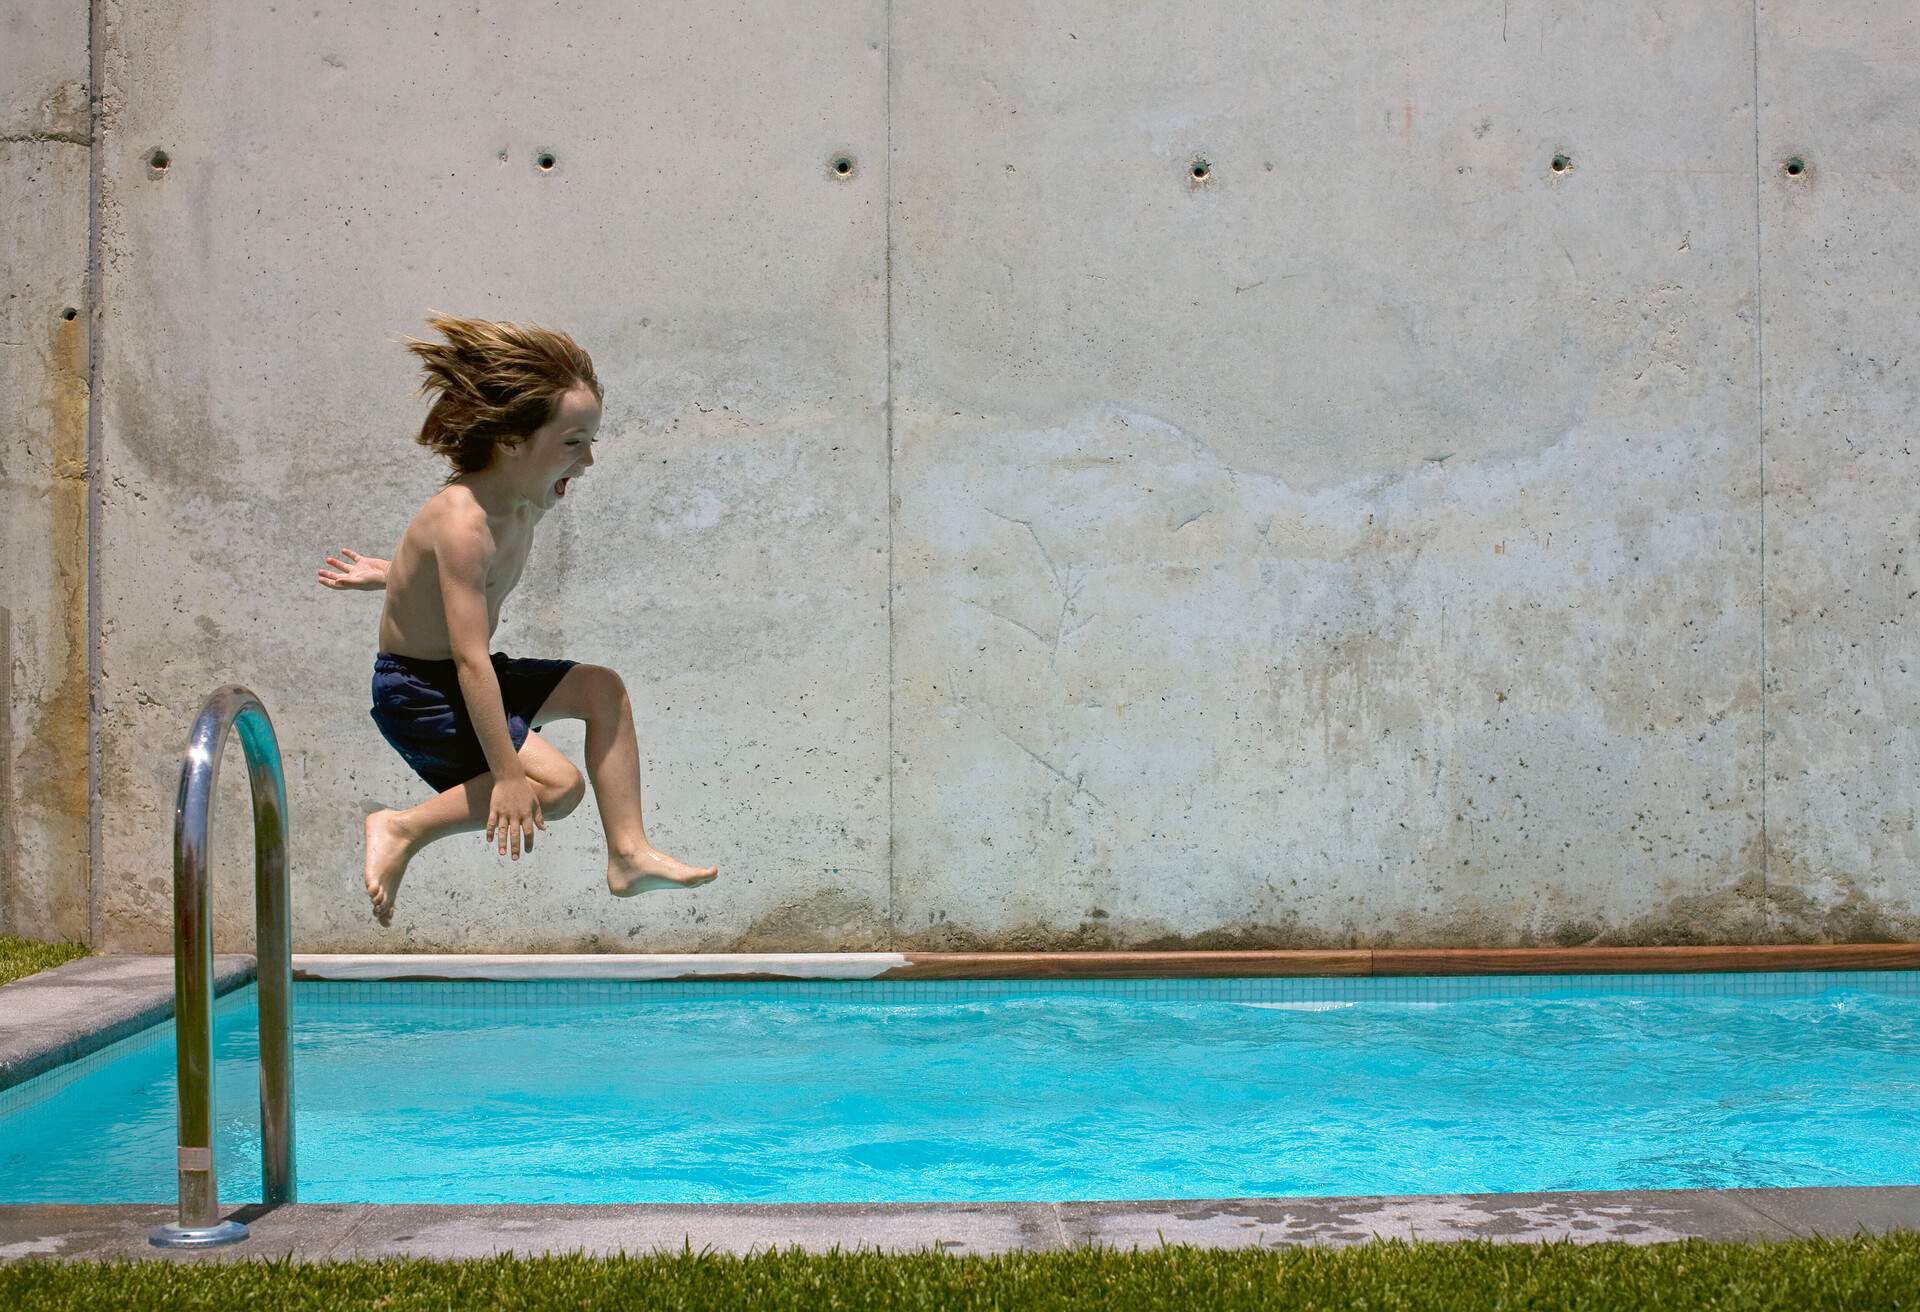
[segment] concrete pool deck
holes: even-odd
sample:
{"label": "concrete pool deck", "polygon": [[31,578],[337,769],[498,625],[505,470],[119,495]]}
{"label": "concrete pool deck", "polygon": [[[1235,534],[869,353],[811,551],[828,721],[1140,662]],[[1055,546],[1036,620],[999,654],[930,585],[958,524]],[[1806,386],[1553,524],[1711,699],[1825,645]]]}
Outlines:
{"label": "concrete pool deck", "polygon": [[[173,960],[168,954],[86,957],[0,986],[0,1089],[5,1089],[171,1018],[173,1011]],[[254,979],[255,964],[252,955],[220,955],[214,959],[215,995],[240,987]]]}
{"label": "concrete pool deck", "polygon": [[369,1260],[400,1257],[454,1259],[581,1251],[596,1255],[704,1248],[738,1255],[773,1248],[923,1250],[968,1254],[1184,1244],[1210,1248],[1341,1246],[1384,1239],[1661,1243],[1684,1239],[1759,1241],[1920,1229],[1920,1187],[1646,1191],[1450,1196],[971,1204],[619,1205],[290,1205],[262,1214],[256,1206],[228,1211],[251,1226],[249,1240],[198,1254],[152,1248],[148,1231],[175,1218],[168,1206],[0,1206],[0,1261],[133,1259],[220,1261],[287,1257],[307,1261]]}
{"label": "concrete pool deck", "polygon": [[[0,1205],[0,1260],[150,1258],[215,1262],[285,1255],[316,1261],[403,1256],[453,1258],[548,1252],[637,1253],[684,1246],[734,1253],[777,1247],[923,1249],[976,1253],[1175,1243],[1222,1247],[1352,1244],[1379,1238],[1657,1243],[1683,1239],[1762,1240],[1920,1229],[1920,1186],[1647,1191],[1324,1198],[1093,1202],[727,1205],[399,1205],[295,1204],[263,1213],[255,1206],[228,1209],[253,1230],[245,1243],[193,1255],[155,1249],[146,1242],[150,1229],[175,1218],[171,1205]],[[171,957],[104,956],[82,959],[0,987],[0,1089],[95,1050],[172,1014]],[[860,977],[871,964],[838,953],[798,957],[679,959],[682,968],[666,972],[657,958],[601,959],[599,969],[655,978],[788,972],[810,978]],[[295,957],[296,973],[307,978],[393,977],[399,959]],[[461,973],[524,979],[529,958],[473,958]],[[243,986],[254,977],[252,957],[216,958],[217,991]],[[455,963],[442,957],[430,965],[437,974]]]}

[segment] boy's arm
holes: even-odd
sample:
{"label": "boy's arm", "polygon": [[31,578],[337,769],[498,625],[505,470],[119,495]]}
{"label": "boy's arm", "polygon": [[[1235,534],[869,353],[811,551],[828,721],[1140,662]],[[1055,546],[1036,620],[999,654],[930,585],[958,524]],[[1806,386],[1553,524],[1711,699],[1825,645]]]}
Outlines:
{"label": "boy's arm", "polygon": [[339,572],[331,573],[324,568],[318,572],[319,581],[325,586],[337,590],[384,590],[390,561],[364,556],[349,549],[342,549],[340,554],[350,559],[351,565],[333,556],[326,557],[326,563]]}
{"label": "boy's arm", "polygon": [[450,524],[435,547],[438,574],[457,678],[471,721],[496,783],[525,779],[524,769],[512,746],[500,687],[489,657],[490,627],[484,580],[493,547],[482,516],[477,515],[473,521]]}

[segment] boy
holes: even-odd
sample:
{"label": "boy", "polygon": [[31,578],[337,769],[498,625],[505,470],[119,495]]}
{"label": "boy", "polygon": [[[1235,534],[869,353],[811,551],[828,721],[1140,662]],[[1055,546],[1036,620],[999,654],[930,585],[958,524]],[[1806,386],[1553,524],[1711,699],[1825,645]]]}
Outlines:
{"label": "boy", "polygon": [[592,465],[603,395],[589,356],[565,334],[536,327],[433,314],[427,321],[447,342],[404,340],[427,374],[421,394],[437,394],[417,440],[448,459],[453,473],[410,522],[390,562],[344,550],[318,578],[331,589],[386,589],[373,677],[371,716],[388,742],[439,795],[409,810],[380,809],[366,816],[364,882],[378,923],[391,925],[400,881],[410,858],[435,839],[484,827],[488,844],[514,859],[533,848],[534,830],[571,812],[585,794],[581,772],[532,729],[560,718],[586,721],[585,759],[607,834],[607,884],[616,896],[703,884],[717,877],[717,867],[694,867],[656,851],[644,834],[636,732],[624,684],[610,668],[488,653],[502,603],[521,577],[536,526]]}

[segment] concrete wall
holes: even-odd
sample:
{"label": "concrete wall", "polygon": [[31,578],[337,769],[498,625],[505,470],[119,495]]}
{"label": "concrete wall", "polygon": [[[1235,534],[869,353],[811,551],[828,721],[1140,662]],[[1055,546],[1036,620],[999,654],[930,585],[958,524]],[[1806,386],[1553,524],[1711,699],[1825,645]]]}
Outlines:
{"label": "concrete wall", "polygon": [[[165,943],[173,782],[193,709],[221,681],[253,685],[279,725],[294,819],[296,940],[304,949],[1436,944],[1864,939],[1920,933],[1913,560],[1920,27],[1895,6],[1473,4],[1411,10],[1314,4],[573,6],[565,12],[128,3],[103,10],[98,220],[98,944],[127,950]],[[361,812],[425,795],[365,716],[378,601],[315,586],[320,555],[343,544],[384,555],[439,473],[409,438],[420,413],[399,335],[429,307],[562,324],[594,353],[610,402],[597,475],[549,519],[495,648],[603,662],[626,674],[641,724],[649,833],[673,853],[723,865],[722,881],[692,896],[610,900],[590,806],[514,864],[455,839],[415,863],[392,931],[372,925],[358,879]],[[250,938],[244,774],[221,781],[221,945]],[[14,657],[16,736],[50,703]],[[16,739],[15,793],[43,787]],[[548,731],[577,757],[580,725]]]}
{"label": "concrete wall", "polygon": [[88,286],[90,135],[88,14],[86,5],[0,4],[0,260],[7,284],[0,305],[0,934],[81,941],[89,937],[88,472],[89,301]]}

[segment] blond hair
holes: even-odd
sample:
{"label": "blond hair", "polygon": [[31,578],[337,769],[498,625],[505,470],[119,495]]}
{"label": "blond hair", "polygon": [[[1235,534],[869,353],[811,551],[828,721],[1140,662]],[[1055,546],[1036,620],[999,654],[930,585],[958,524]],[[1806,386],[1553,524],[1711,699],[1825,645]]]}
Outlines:
{"label": "blond hair", "polygon": [[553,417],[559,398],[577,384],[587,385],[599,400],[604,396],[589,355],[564,333],[537,326],[430,313],[426,322],[447,339],[442,343],[408,337],[400,340],[421,361],[425,376],[418,393],[437,394],[416,441],[445,457],[454,466],[446,481],[488,467],[497,447],[517,446]]}

